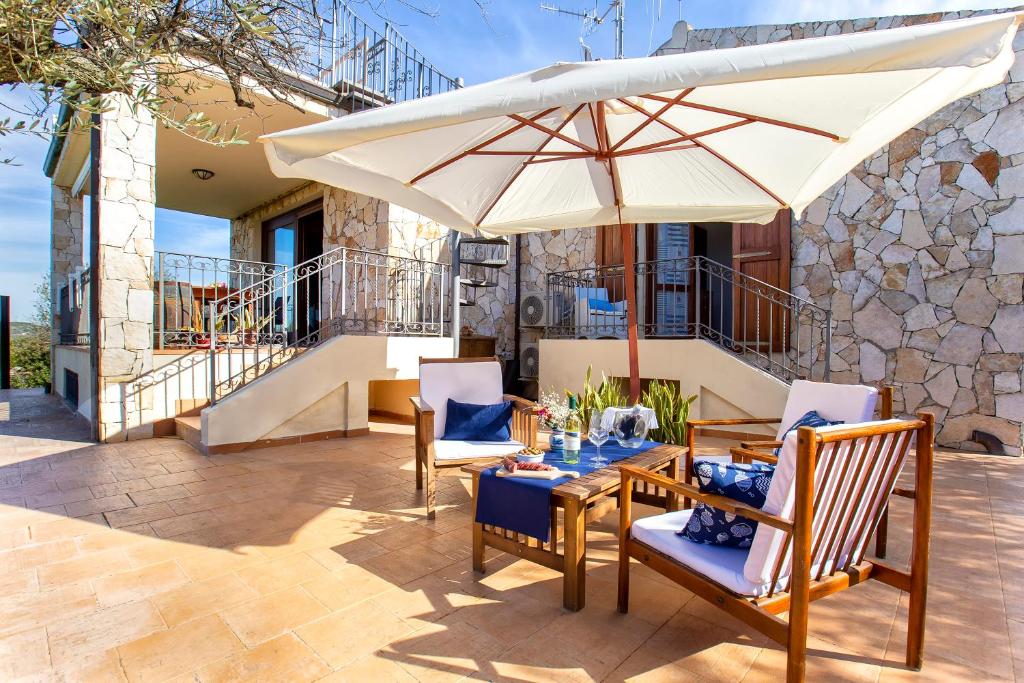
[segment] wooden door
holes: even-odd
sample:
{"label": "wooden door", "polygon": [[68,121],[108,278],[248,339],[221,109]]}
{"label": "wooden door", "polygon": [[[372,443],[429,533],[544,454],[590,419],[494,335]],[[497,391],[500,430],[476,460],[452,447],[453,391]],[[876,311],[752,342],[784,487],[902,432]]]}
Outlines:
{"label": "wooden door", "polygon": [[622,301],[625,297],[625,292],[622,271],[624,260],[623,240],[620,225],[602,226],[597,228],[595,263],[598,272],[593,286],[597,288],[607,289],[609,301]]}
{"label": "wooden door", "polygon": [[788,208],[778,213],[771,223],[764,225],[749,223],[733,223],[732,240],[732,268],[748,278],[741,277],[734,287],[733,300],[734,339],[739,342],[753,343],[765,351],[781,351],[791,322],[782,303],[772,303],[779,296],[771,297],[771,288],[754,285],[749,279],[754,278],[788,294],[790,287],[791,212]]}

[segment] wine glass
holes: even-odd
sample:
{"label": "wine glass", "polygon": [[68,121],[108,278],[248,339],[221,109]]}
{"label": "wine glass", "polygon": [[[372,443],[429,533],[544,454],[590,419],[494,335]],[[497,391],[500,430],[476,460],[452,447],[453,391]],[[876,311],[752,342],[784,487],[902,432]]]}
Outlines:
{"label": "wine glass", "polygon": [[596,453],[590,462],[594,467],[599,469],[608,464],[608,460],[601,455],[601,446],[606,443],[609,437],[609,430],[603,425],[602,412],[594,409],[591,414],[588,435],[588,439],[596,448]]}

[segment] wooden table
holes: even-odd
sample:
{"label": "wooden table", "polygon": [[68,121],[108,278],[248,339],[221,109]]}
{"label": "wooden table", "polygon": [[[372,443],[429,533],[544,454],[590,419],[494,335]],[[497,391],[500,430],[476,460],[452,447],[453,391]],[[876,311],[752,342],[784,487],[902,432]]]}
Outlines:
{"label": "wooden table", "polygon": [[[664,444],[575,479],[570,479],[552,490],[551,525],[550,537],[547,543],[520,533],[475,522],[480,474],[496,465],[498,460],[467,465],[461,468],[472,475],[473,517],[473,569],[484,573],[484,548],[489,546],[556,570],[563,573],[563,604],[568,610],[577,611],[585,607],[586,523],[599,518],[618,508],[620,483],[619,464],[628,464],[655,472],[661,472],[678,481],[680,460],[686,455],[688,448]],[[632,493],[632,501],[662,507],[669,511],[676,509],[675,495],[638,481]],[[559,507],[563,510],[563,524],[559,525]]]}

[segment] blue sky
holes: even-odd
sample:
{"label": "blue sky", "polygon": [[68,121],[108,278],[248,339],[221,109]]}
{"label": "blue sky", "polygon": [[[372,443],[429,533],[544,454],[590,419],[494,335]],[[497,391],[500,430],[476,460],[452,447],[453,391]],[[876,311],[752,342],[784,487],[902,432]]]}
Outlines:
{"label": "blue sky", "polygon": [[[545,65],[555,61],[580,59],[579,21],[540,10],[541,0],[489,0],[486,21],[471,0],[408,0],[415,5],[438,10],[434,18],[415,13],[396,0],[389,0],[384,5],[407,38],[444,72],[472,84]],[[680,15],[697,28],[903,14],[967,8],[990,8],[1018,4],[1010,0],[687,0],[627,0],[626,31],[626,56],[644,56],[667,39]],[[41,171],[47,143],[37,138],[13,136],[0,140],[0,157],[16,156],[17,166],[0,166],[0,199],[5,209],[0,215],[0,294],[11,294],[14,320],[28,320],[32,311],[32,289],[49,267],[49,183]],[[156,249],[212,255],[228,254],[228,221],[158,210],[156,224]],[[613,31],[609,22],[588,39],[596,57],[613,57]],[[371,7],[381,5],[381,0],[353,1],[356,11],[374,24]],[[593,8],[593,0],[544,0],[568,9]],[[18,102],[21,93],[0,91],[0,118],[7,115],[2,105]]]}

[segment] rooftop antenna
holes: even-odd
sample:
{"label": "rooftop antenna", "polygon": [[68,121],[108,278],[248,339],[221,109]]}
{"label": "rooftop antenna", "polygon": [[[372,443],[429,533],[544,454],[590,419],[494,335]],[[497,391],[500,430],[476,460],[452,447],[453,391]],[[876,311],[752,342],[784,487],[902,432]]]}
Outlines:
{"label": "rooftop antenna", "polygon": [[590,47],[586,43],[584,39],[595,32],[599,26],[604,23],[613,10],[615,11],[614,23],[616,28],[615,43],[615,59],[622,59],[624,55],[624,40],[625,0],[611,0],[603,13],[599,13],[598,7],[588,10],[579,10],[567,9],[548,3],[541,3],[540,9],[577,18],[582,22],[580,42],[584,52],[584,58],[589,61],[592,55]]}

